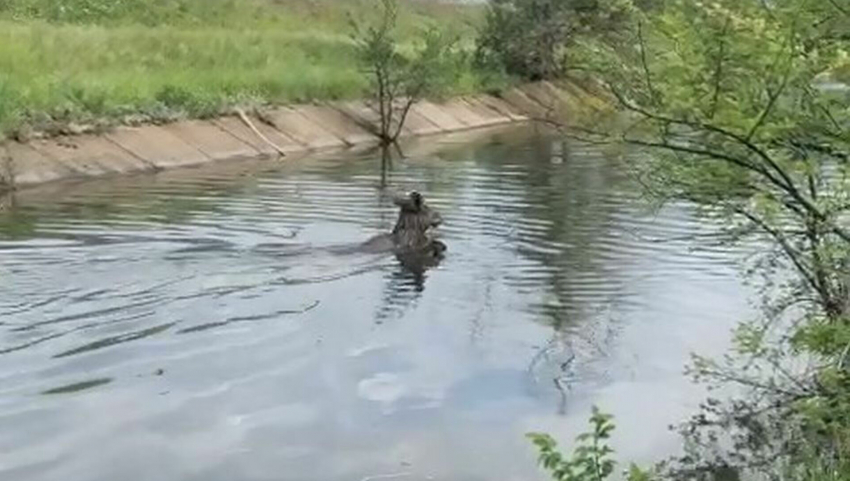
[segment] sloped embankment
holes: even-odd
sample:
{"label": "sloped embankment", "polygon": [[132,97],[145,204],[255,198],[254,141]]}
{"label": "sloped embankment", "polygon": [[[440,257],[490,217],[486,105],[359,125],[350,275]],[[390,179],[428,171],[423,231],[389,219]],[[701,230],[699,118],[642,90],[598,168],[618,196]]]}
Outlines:
{"label": "sloped embankment", "polygon": [[[222,161],[279,156],[278,147],[284,154],[334,149],[343,149],[375,143],[376,139],[370,130],[377,120],[377,113],[361,101],[315,105],[295,105],[278,107],[265,112],[261,118],[250,116],[246,121],[235,115],[206,120],[191,120],[162,125],[116,128],[100,135],[65,136],[34,140],[24,143],[10,141],[2,144],[2,155],[4,184],[18,188],[60,180],[159,170]],[[403,131],[404,136],[420,136],[454,132],[549,117],[566,118],[588,107],[588,93],[573,84],[554,84],[543,82],[516,87],[499,96],[483,95],[455,98],[445,102],[424,101],[415,105],[409,115]]]}

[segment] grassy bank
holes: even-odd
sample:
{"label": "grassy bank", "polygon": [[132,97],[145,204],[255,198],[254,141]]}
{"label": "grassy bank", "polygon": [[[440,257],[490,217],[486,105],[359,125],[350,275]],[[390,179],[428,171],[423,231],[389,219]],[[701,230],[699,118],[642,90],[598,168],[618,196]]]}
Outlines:
{"label": "grassy bank", "polygon": [[[368,18],[376,12],[374,1],[357,0],[0,0],[0,131],[9,136],[25,137],[32,131],[56,131],[74,124],[95,126],[115,123],[209,116],[226,110],[236,104],[279,103],[356,98],[365,95],[367,82],[355,63],[349,38],[349,17]],[[410,0],[402,2],[398,29],[402,39],[412,39],[418,28],[433,24],[452,31],[470,42],[481,17],[481,8]],[[485,88],[483,77],[474,71],[467,58],[458,58],[457,67],[461,72],[450,93],[460,93]]]}

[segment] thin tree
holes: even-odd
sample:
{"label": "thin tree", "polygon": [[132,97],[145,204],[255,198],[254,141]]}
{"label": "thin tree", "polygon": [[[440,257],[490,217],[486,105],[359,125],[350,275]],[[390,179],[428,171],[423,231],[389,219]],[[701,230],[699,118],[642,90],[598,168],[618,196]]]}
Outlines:
{"label": "thin tree", "polygon": [[420,32],[413,52],[409,57],[401,54],[397,37],[398,5],[395,0],[380,0],[380,17],[374,24],[352,20],[353,39],[359,61],[369,78],[371,95],[379,116],[379,123],[373,131],[384,146],[396,143],[402,132],[405,122],[412,107],[425,96],[435,92],[447,82],[452,74],[450,61],[456,45],[456,39],[445,34],[435,27],[426,28]]}

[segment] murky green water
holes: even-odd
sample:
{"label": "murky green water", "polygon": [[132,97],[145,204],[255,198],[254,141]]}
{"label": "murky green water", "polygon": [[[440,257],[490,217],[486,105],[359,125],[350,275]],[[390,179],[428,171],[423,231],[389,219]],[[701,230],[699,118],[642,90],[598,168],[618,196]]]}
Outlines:
{"label": "murky green water", "polygon": [[592,403],[618,416],[615,445],[622,460],[650,460],[677,447],[677,439],[666,427],[694,408],[702,393],[680,374],[690,352],[719,353],[725,348],[729,328],[746,313],[745,293],[737,278],[733,254],[712,249],[693,251],[701,242],[690,237],[704,231],[685,208],[671,207],[657,214],[648,211],[618,164],[590,148],[561,143],[532,129],[515,129],[477,139],[428,139],[429,149],[412,149],[410,159],[394,162],[384,181],[396,190],[419,189],[446,218],[441,233],[450,250],[441,265],[420,276],[404,270],[390,254],[339,254],[325,247],[354,245],[391,228],[396,213],[381,178],[379,157],[373,153],[230,165],[21,193],[0,215],[0,480],[323,480],[399,479],[418,480],[542,480],[524,432],[543,429],[566,441],[583,429]]}

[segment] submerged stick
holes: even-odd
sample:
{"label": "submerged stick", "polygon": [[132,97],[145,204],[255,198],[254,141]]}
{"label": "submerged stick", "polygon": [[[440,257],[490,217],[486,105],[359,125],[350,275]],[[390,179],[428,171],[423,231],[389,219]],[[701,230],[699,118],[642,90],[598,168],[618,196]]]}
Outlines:
{"label": "submerged stick", "polygon": [[241,120],[261,139],[274,149],[276,150],[279,155],[283,157],[287,155],[285,153],[281,148],[271,141],[257,129],[247,116],[242,109],[238,108],[237,107],[236,111]]}

